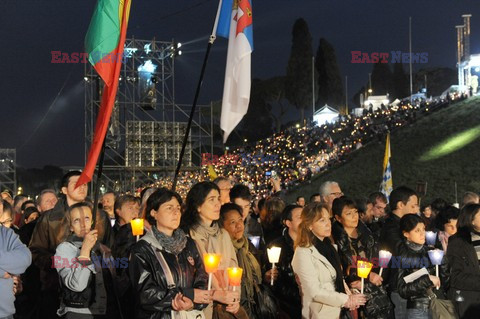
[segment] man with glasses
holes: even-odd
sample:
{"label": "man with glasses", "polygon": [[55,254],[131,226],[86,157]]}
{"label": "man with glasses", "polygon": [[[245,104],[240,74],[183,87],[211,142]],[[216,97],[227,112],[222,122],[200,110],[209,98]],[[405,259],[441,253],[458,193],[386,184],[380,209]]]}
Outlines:
{"label": "man with glasses", "polygon": [[332,217],[331,209],[332,211],[332,205],[334,200],[344,195],[338,183],[333,181],[327,181],[320,185],[320,195],[323,203],[325,203],[328,207],[329,211]]}

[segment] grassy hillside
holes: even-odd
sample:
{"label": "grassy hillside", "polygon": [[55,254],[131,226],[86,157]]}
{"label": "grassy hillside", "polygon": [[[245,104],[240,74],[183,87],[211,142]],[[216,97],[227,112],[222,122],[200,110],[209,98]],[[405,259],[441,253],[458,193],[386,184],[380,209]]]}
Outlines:
{"label": "grassy hillside", "polygon": [[[460,202],[464,191],[480,191],[480,98],[476,97],[452,105],[435,113],[420,119],[412,125],[394,131],[391,135],[391,149],[392,155],[391,162],[394,187],[402,185],[406,185],[415,189],[417,181],[424,181],[428,182],[427,191],[423,203],[432,201],[434,198],[441,197],[451,202],[455,202],[455,181],[457,185],[458,198]],[[371,143],[353,154],[348,162],[316,177],[310,183],[291,190],[287,197],[292,202],[296,196],[301,195],[308,197],[313,193],[317,192],[321,183],[328,180],[338,181],[344,193],[352,197],[366,196],[370,192],[378,190],[382,177],[382,167],[385,143]]]}

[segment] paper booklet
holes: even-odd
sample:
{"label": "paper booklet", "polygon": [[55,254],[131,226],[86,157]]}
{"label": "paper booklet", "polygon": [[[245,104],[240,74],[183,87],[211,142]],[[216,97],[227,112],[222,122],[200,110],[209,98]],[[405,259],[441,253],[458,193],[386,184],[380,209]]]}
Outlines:
{"label": "paper booklet", "polygon": [[407,283],[413,282],[419,278],[424,275],[429,275],[429,274],[426,268],[421,268],[420,270],[416,271],[413,273],[404,277],[404,281]]}

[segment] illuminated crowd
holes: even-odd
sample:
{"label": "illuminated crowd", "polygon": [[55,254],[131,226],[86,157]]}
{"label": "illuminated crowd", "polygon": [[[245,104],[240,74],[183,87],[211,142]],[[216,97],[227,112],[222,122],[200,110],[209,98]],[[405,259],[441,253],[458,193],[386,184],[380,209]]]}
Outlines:
{"label": "illuminated crowd", "polygon": [[406,186],[396,187],[389,195],[376,191],[377,185],[365,185],[365,198],[353,199],[342,192],[341,182],[329,181],[319,185],[318,192],[297,197],[295,202],[286,202],[287,190],[348,159],[348,155],[368,143],[383,142],[384,133],[413,122],[419,117],[449,105],[441,101],[435,103],[389,107],[357,117],[345,116],[338,123],[318,126],[293,127],[258,143],[233,150],[231,158],[247,162],[224,165],[216,163],[202,172],[182,172],[177,185],[177,193],[171,190],[171,179],[144,188],[136,195],[105,192],[96,206],[89,196],[87,184],[75,187],[82,172],[70,171],[62,177],[59,193],[47,188],[31,200],[26,196],[2,192],[0,206],[0,318],[94,318],[234,318],[238,319],[289,318],[408,318],[478,318],[480,306],[480,196],[474,192],[466,192],[461,203],[450,203],[440,198],[420,208],[417,192]]}

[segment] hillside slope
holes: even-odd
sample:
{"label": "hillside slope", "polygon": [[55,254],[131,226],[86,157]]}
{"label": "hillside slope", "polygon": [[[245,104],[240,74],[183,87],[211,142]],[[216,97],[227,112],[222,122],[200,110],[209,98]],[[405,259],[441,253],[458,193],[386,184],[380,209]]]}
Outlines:
{"label": "hillside slope", "polygon": [[[392,155],[391,162],[394,187],[402,185],[406,185],[415,189],[417,181],[427,181],[427,194],[422,201],[428,203],[439,196],[451,202],[455,202],[455,181],[457,185],[457,195],[460,202],[464,191],[480,191],[480,96],[453,104],[448,107],[428,116],[423,117],[410,126],[395,130],[391,135],[391,149]],[[382,177],[382,167],[385,143],[371,143],[354,153],[346,163],[330,170],[314,178],[311,183],[302,185],[290,191],[287,196],[289,201],[293,201],[297,196],[302,195],[308,197],[312,194],[318,192],[320,184],[325,181],[330,180],[339,182],[344,193],[349,196],[356,198],[367,195],[371,192],[378,190]]]}

